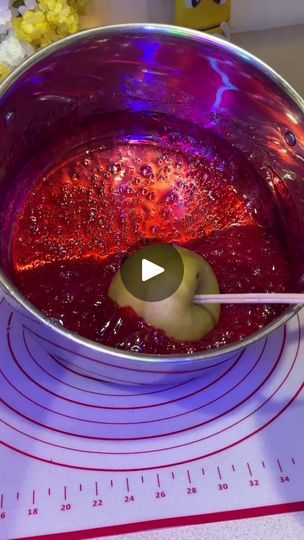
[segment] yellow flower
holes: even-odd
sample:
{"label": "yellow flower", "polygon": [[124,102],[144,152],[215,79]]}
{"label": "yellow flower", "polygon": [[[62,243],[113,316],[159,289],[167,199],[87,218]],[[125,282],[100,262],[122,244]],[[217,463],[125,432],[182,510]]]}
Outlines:
{"label": "yellow flower", "polygon": [[18,38],[26,41],[39,48],[43,47],[60,39],[76,32],[79,30],[79,16],[78,11],[88,0],[38,0],[38,9],[35,11],[31,10],[26,12],[22,17],[15,19],[14,23],[14,27]]}
{"label": "yellow flower", "polygon": [[26,41],[34,45],[39,46],[42,38],[45,34],[51,30],[48,22],[44,14],[40,11],[31,11],[26,12],[23,16],[16,19],[13,22],[14,27],[18,38]]}
{"label": "yellow flower", "polygon": [[0,63],[0,83],[3,80],[9,75],[10,71],[9,67],[2,63]]}

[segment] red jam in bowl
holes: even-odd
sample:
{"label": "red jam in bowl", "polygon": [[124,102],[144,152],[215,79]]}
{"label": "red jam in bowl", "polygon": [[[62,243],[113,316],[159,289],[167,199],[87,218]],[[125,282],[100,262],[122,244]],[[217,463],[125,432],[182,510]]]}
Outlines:
{"label": "red jam in bowl", "polygon": [[11,278],[29,301],[59,324],[89,339],[117,348],[149,354],[190,354],[238,341],[260,329],[282,313],[282,305],[223,305],[219,322],[212,332],[198,342],[179,342],[169,338],[161,331],[149,326],[129,308],[121,309],[108,298],[107,293],[110,283],[126,254],[155,240],[187,247],[206,258],[213,268],[222,293],[243,292],[283,292],[289,290],[291,278],[287,254],[270,192],[261,178],[243,154],[223,140],[205,130],[156,115],[117,113],[79,130],[50,146],[23,169],[21,181],[31,187],[17,196],[10,246]]}

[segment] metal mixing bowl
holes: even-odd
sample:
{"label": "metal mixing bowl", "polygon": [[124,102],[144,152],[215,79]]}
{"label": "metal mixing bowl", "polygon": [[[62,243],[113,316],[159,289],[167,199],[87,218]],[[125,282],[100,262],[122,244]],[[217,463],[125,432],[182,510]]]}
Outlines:
{"label": "metal mixing bowl", "polygon": [[238,148],[246,155],[268,184],[280,214],[287,238],[296,281],[300,285],[304,270],[304,102],[294,90],[270,68],[248,53],[229,43],[202,33],[177,27],[149,25],[122,25],[91,30],[70,37],[50,46],[36,54],[11,74],[0,87],[0,123],[1,129],[0,152],[1,240],[2,270],[0,274],[0,286],[18,321],[44,351],[55,356],[65,365],[80,373],[120,384],[160,384],[184,380],[198,376],[224,362],[232,363],[244,348],[263,338],[282,325],[297,312],[299,306],[292,307],[265,328],[241,342],[191,356],[153,356],[130,353],[94,343],[55,325],[24,298],[8,278],[9,225],[7,221],[7,209],[3,202],[13,185],[15,176],[29,156],[34,155],[63,124],[72,128],[97,114],[114,110],[138,110],[165,113],[212,130]]}

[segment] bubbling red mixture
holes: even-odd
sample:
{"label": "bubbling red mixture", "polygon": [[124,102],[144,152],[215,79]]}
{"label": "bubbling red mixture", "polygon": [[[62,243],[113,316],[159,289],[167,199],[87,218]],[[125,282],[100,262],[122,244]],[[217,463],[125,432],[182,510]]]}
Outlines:
{"label": "bubbling red mixture", "polygon": [[[22,174],[32,176],[32,185],[18,201],[11,241],[11,278],[29,301],[59,324],[85,337],[112,347],[150,354],[190,354],[241,340],[268,324],[282,312],[282,305],[222,305],[220,322],[209,335],[197,342],[179,342],[167,337],[163,332],[149,326],[130,308],[120,308],[108,298],[107,293],[112,279],[127,254],[155,240],[184,246],[203,256],[213,267],[222,293],[243,292],[285,292],[290,287],[290,270],[284,245],[278,233],[277,216],[270,194],[259,176],[241,153],[224,141],[208,132],[186,125],[175,124],[155,115],[149,116],[121,113],[93,126],[88,126],[49,149]],[[112,137],[101,137],[115,125]]]}

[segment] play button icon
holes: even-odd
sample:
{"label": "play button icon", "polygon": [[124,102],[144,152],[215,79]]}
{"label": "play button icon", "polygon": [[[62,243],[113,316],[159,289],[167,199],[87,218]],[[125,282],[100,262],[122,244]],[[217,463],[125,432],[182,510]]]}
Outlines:
{"label": "play button icon", "polygon": [[142,281],[144,282],[150,279],[159,275],[165,271],[165,268],[162,267],[146,259],[142,259]]}
{"label": "play button icon", "polygon": [[184,268],[182,258],[177,250],[174,246],[165,244],[154,244],[139,250],[128,257],[121,267],[120,272],[122,281],[128,292],[140,300],[153,302],[163,300],[173,294],[178,288],[182,281],[184,273]]}

